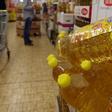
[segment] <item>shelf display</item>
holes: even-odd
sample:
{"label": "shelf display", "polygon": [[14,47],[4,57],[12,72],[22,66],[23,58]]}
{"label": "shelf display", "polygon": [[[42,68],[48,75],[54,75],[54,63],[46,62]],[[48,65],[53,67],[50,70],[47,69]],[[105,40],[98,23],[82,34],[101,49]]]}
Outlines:
{"label": "shelf display", "polygon": [[[41,18],[40,9],[41,11],[41,6],[38,4],[34,4],[34,6],[36,10],[36,12],[35,10],[36,15],[33,19],[31,28],[30,35],[36,36],[37,35],[41,35],[41,30],[40,32],[41,29],[40,24]],[[17,19],[16,23],[17,35],[19,36],[23,36],[24,23],[23,14],[23,10],[24,4],[18,4],[17,9],[16,13],[17,11]]]}
{"label": "shelf display", "polygon": [[62,2],[55,2],[51,4],[50,4],[48,8],[49,9],[48,12],[49,16],[48,25],[47,31],[48,35],[49,38],[51,43],[54,45],[57,43],[57,36],[61,31],[65,31],[69,32],[73,30],[74,24],[74,12],[73,14],[74,10],[74,2],[70,2],[66,3]]}
{"label": "shelf display", "polygon": [[74,14],[72,13],[65,13],[61,12],[63,13],[58,13],[57,16],[58,30],[59,33],[63,31],[67,31],[67,32],[71,30],[72,28],[73,30],[74,22]]}
{"label": "shelf display", "polygon": [[94,0],[75,0],[74,3],[75,1],[75,6],[74,11],[75,21],[74,28],[76,29],[84,26],[95,22],[99,20],[103,19],[107,17],[110,17],[110,14],[112,10],[111,7],[112,1],[110,0],[100,0],[102,1]]}
{"label": "shelf display", "polygon": [[7,2],[7,3],[9,15],[9,21],[16,21],[16,3],[14,1],[10,0]]}
{"label": "shelf display", "polygon": [[73,30],[74,24],[74,2],[59,2],[58,7],[57,17],[58,29],[58,33],[60,33],[61,31],[65,31],[69,32],[72,28]]}
{"label": "shelf display", "polygon": [[68,3],[62,2],[60,2],[58,8],[58,12],[71,13],[69,1]]}
{"label": "shelf display", "polygon": [[[76,112],[112,112],[112,83],[111,78],[112,80],[112,70],[111,72],[112,61],[112,17],[101,20],[94,23],[86,26],[76,30],[72,33],[67,36],[66,34],[64,38],[59,38],[59,53],[61,53],[61,55],[59,55],[58,59],[55,57],[58,61],[58,65],[53,67],[53,76],[56,82],[58,83],[60,96],[65,100],[65,102],[73,107],[75,112],[75,110],[79,110]],[[54,58],[51,55],[50,59]],[[62,74],[66,74],[67,75],[62,75]],[[61,112],[65,112],[67,111],[63,111]]]}

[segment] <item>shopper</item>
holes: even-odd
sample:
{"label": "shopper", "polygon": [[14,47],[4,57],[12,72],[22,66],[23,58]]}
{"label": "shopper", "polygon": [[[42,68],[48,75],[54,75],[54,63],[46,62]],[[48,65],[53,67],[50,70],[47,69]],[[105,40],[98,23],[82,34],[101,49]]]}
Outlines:
{"label": "shopper", "polygon": [[43,3],[43,15],[47,15],[48,13],[48,8],[46,3]]}
{"label": "shopper", "polygon": [[46,33],[48,29],[48,7],[46,3],[43,3],[42,7],[43,5],[42,15],[43,13],[43,21],[46,27]]}
{"label": "shopper", "polygon": [[31,45],[29,46],[33,45],[32,42],[32,40],[30,38],[30,31],[32,23],[32,20],[34,16],[34,9],[32,5],[31,0],[27,0],[26,3],[26,4],[23,11],[25,23],[24,28],[24,44],[27,45]]}

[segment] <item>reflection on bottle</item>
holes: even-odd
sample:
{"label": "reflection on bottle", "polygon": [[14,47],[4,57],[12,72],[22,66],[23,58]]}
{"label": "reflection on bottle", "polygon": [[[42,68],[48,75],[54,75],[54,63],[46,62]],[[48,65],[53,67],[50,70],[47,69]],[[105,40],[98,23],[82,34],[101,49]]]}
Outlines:
{"label": "reflection on bottle", "polygon": [[110,99],[108,107],[108,112],[112,112],[112,97],[110,97]]}

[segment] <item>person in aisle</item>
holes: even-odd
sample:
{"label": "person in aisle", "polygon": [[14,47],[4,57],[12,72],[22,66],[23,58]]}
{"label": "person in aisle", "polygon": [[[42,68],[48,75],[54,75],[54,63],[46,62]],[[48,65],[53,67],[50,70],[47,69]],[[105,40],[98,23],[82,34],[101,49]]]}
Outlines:
{"label": "person in aisle", "polygon": [[48,8],[46,3],[43,3],[43,15],[49,14],[48,13]]}
{"label": "person in aisle", "polygon": [[29,45],[32,46],[33,44],[31,39],[30,38],[30,31],[32,23],[32,20],[34,16],[34,9],[32,5],[31,0],[26,0],[26,5],[24,7],[23,13],[25,22],[24,29],[24,43],[25,45]]}
{"label": "person in aisle", "polygon": [[46,3],[43,3],[42,5],[43,9],[42,12],[43,16],[43,20],[45,24],[46,28],[46,33],[48,29],[48,7]]}

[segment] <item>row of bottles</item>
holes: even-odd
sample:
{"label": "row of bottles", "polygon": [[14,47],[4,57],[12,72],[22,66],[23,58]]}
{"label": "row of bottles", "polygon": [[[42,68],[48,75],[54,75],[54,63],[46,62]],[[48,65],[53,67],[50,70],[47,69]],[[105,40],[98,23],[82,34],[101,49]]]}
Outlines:
{"label": "row of bottles", "polygon": [[68,3],[62,2],[64,3],[59,3],[58,10],[59,12],[70,13],[71,13],[70,6],[70,4]]}

